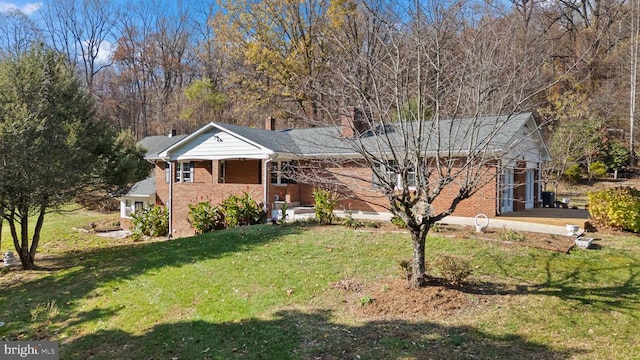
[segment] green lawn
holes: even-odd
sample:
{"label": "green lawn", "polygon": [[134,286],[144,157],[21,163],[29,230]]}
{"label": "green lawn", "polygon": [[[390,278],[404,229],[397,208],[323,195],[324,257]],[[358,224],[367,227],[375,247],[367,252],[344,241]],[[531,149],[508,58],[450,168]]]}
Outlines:
{"label": "green lawn", "polygon": [[[574,249],[569,255],[469,239],[428,238],[428,254],[448,253],[468,257],[474,265],[473,280],[498,290],[492,296],[464,293],[470,299],[480,299],[476,307],[447,318],[392,319],[367,319],[351,306],[349,296],[329,285],[343,279],[356,279],[364,283],[381,283],[400,276],[398,262],[411,256],[409,235],[356,232],[343,227],[281,226],[264,225],[218,232],[190,238],[140,243],[104,239],[70,230],[102,217],[93,213],[79,212],[49,217],[43,234],[42,255],[50,258],[47,263],[63,267],[58,271],[19,273],[14,271],[0,275],[0,320],[6,323],[0,330],[0,340],[58,339],[64,359],[219,359],[238,358],[261,359],[329,359],[528,358],[627,359],[640,358],[640,294],[640,242],[636,236],[604,236],[597,250]],[[9,242],[7,229],[3,229],[2,252],[7,250]]]}

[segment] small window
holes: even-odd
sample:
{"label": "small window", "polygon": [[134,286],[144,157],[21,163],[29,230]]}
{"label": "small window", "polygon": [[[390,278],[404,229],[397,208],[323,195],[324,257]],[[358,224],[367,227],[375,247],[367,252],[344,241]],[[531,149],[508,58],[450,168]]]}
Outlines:
{"label": "small window", "polygon": [[[377,172],[375,169],[373,172],[372,182],[374,188],[378,188],[382,186],[383,182],[378,178],[376,174],[382,175],[390,183],[395,184],[395,187],[399,189],[404,187],[400,170],[395,160],[390,160],[385,164],[376,164]],[[414,166],[410,166],[412,167],[407,168],[407,187],[416,187],[417,174]]]}
{"label": "small window", "polygon": [[271,180],[271,184],[295,184],[296,182],[294,179],[295,169],[297,164],[293,161],[278,161],[271,164],[271,170],[270,174]]}
{"label": "small window", "polygon": [[409,187],[415,187],[416,185],[416,176],[417,176],[416,172],[415,167],[411,166],[411,167],[407,169],[407,184],[405,184]]}
{"label": "small window", "polygon": [[175,182],[194,182],[194,162],[178,162],[176,168],[176,175]]}

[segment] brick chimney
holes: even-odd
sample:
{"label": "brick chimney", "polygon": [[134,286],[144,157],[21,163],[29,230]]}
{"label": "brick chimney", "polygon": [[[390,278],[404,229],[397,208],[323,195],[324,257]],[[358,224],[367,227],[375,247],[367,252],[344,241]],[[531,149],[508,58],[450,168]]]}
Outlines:
{"label": "brick chimney", "polygon": [[354,136],[353,121],[352,117],[353,113],[354,112],[350,111],[349,114],[342,114],[340,115],[341,125],[341,136],[344,138],[351,138]]}
{"label": "brick chimney", "polygon": [[275,130],[275,124],[276,120],[272,115],[271,117],[270,115],[265,118],[265,129],[268,130]]}
{"label": "brick chimney", "polygon": [[350,107],[345,114],[340,115],[341,127],[341,136],[345,138],[351,138],[357,135],[360,135],[369,129],[368,124],[363,112],[355,109],[354,107]]}

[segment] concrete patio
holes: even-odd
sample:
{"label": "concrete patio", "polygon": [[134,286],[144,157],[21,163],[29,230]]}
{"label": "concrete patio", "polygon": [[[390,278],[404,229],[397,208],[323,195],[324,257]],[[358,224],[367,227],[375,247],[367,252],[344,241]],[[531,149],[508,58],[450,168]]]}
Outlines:
{"label": "concrete patio", "polygon": [[[570,224],[579,226],[579,233],[583,233],[589,221],[589,214],[587,210],[581,209],[545,208],[537,208],[521,212],[514,212],[499,216],[496,218],[489,219],[488,227],[493,228],[504,228],[512,230],[534,232],[561,235],[567,235],[567,230],[566,225]],[[475,226],[474,218],[470,218],[450,216],[442,220],[442,223],[455,225],[470,226]]]}

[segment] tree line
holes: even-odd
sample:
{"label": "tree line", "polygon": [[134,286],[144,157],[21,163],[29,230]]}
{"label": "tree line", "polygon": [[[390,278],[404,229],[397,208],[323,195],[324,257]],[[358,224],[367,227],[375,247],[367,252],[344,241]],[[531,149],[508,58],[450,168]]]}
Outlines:
{"label": "tree line", "polygon": [[[340,82],[332,68],[337,64],[365,55],[373,59],[381,53],[373,39],[392,39],[395,32],[409,32],[418,29],[407,25],[413,23],[434,24],[439,16],[463,16],[466,29],[454,26],[442,29],[442,41],[448,41],[447,36],[473,36],[472,31],[482,32],[483,36],[505,36],[504,59],[514,56],[513,51],[527,51],[530,56],[515,71],[526,71],[528,66],[546,65],[544,73],[529,74],[553,78],[558,83],[544,93],[535,95],[528,107],[533,111],[569,96],[583,96],[582,108],[592,117],[602,119],[609,128],[624,130],[629,138],[632,99],[637,53],[637,4],[633,1],[611,0],[519,0],[489,2],[459,1],[455,2],[315,0],[222,1],[217,5],[200,2],[171,3],[141,1],[124,4],[112,1],[54,0],[29,17],[17,11],[2,14],[0,54],[10,56],[24,51],[35,42],[42,41],[63,54],[97,100],[100,113],[121,129],[131,129],[138,138],[175,129],[186,133],[213,119],[256,126],[266,114],[276,116],[288,126],[326,119],[326,98],[340,91]],[[352,63],[363,88],[369,86],[367,70]],[[503,81],[503,74],[488,73],[487,81]],[[536,86],[528,88],[523,84],[517,91],[536,91]],[[410,50],[411,44],[396,44]]]}

